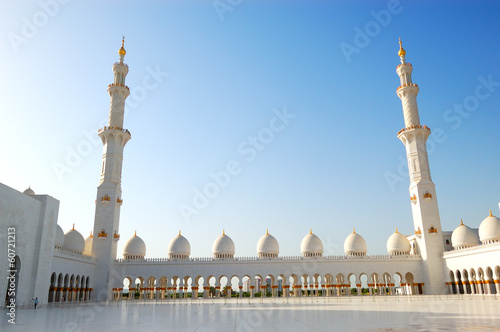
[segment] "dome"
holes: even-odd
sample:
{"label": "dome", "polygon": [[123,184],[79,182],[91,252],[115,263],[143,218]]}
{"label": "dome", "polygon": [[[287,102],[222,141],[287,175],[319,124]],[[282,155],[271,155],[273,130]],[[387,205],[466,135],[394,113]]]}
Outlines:
{"label": "dome", "polygon": [[92,252],[93,237],[92,233],[92,231],[89,236],[85,239],[85,247],[83,253],[84,255],[91,256]]}
{"label": "dome", "polygon": [[225,235],[225,233],[223,230],[223,234],[218,237],[215,241],[213,245],[213,254],[214,258],[218,259],[229,258],[234,258],[235,248],[234,242],[232,240],[229,236]]}
{"label": "dome", "polygon": [[56,228],[55,243],[55,247],[58,248],[62,248],[64,245],[64,233],[61,227],[57,224],[56,223]]}
{"label": "dome", "polygon": [[458,249],[466,247],[475,246],[479,244],[479,237],[472,229],[465,225],[461,221],[461,223],[453,232],[451,237],[452,245],[455,249]]}
{"label": "dome", "polygon": [[490,215],[482,221],[479,227],[479,237],[482,243],[483,244],[487,244],[496,242],[500,242],[500,219],[492,215],[490,209]]}
{"label": "dome", "polygon": [[279,253],[279,245],[277,240],[267,231],[266,234],[261,237],[258,242],[257,247],[257,254],[259,258],[272,257],[277,257]]}
{"label": "dome", "polygon": [[74,229],[74,225],[73,224],[73,229],[64,234],[64,240],[63,249],[69,251],[81,254],[84,250],[85,246],[85,241],[83,237],[79,232]]}
{"label": "dome", "polygon": [[179,234],[172,239],[168,247],[168,253],[169,259],[188,259],[190,254],[190,244],[188,240],[183,236],[181,234],[179,230]]}
{"label": "dome", "polygon": [[30,195],[35,195],[35,193],[30,187],[26,189],[23,193],[23,194]]}
{"label": "dome", "polygon": [[367,246],[366,242],[362,236],[356,233],[354,229],[353,228],[353,232],[345,239],[344,246],[344,251],[346,255],[351,256],[365,256],[367,251]]}
{"label": "dome", "polygon": [[406,255],[410,253],[411,247],[411,246],[407,237],[402,234],[398,232],[397,227],[396,230],[389,238],[387,242],[387,250],[389,254],[394,255]]}
{"label": "dome", "polygon": [[319,237],[312,233],[312,230],[310,230],[310,233],[306,235],[303,239],[301,243],[301,252],[304,257],[311,257],[322,256],[323,252],[323,247],[322,242]]}
{"label": "dome", "polygon": [[137,237],[136,233],[125,243],[123,251],[123,255],[125,259],[141,259],[145,257],[146,253],[146,246],[144,241],[138,236]]}

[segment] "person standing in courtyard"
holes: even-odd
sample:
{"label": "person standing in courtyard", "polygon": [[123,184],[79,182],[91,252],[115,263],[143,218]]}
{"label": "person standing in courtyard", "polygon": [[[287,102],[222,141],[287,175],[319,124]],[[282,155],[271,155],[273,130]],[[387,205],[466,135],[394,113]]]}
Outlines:
{"label": "person standing in courtyard", "polygon": [[34,302],[34,309],[36,309],[38,304],[38,298],[37,296],[34,300],[33,298]]}

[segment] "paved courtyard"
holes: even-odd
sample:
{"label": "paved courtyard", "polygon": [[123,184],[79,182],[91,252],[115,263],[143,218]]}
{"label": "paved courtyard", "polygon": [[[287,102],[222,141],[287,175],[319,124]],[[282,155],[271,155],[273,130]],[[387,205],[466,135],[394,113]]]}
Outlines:
{"label": "paved courtyard", "polygon": [[492,297],[449,296],[437,297],[426,296],[410,297],[368,297],[362,297],[285,299],[281,298],[252,299],[182,300],[163,302],[112,302],[100,304],[73,305],[67,304],[56,307],[43,306],[39,309],[16,309],[16,325],[9,324],[5,309],[0,326],[0,331],[198,331],[370,331],[500,331],[500,299]]}

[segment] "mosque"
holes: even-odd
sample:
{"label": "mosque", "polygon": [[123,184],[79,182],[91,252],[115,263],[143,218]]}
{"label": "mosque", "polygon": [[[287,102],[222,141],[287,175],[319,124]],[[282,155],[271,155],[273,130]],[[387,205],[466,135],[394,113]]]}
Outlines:
{"label": "mosque", "polygon": [[299,297],[304,296],[334,296],[438,294],[474,294],[491,295],[500,294],[500,219],[490,213],[475,229],[461,223],[453,232],[442,231],[435,187],[431,179],[426,143],[431,132],[430,128],[420,123],[417,101],[418,85],[412,82],[412,65],[406,61],[406,53],[400,42],[399,56],[401,61],[396,70],[401,82],[396,92],[402,103],[405,126],[397,135],[406,148],[410,179],[409,195],[415,234],[403,235],[396,230],[387,241],[387,255],[367,255],[367,244],[361,235],[353,231],[344,241],[344,255],[324,257],[322,240],[311,231],[301,240],[301,256],[285,257],[279,255],[279,242],[268,232],[258,240],[256,257],[235,257],[235,244],[224,231],[213,243],[213,256],[209,258],[190,257],[190,243],[180,232],[170,241],[166,258],[146,258],[146,243],[136,234],[126,241],[121,258],[117,256],[117,245],[121,238],[119,231],[120,209],[122,204],[121,175],[124,147],[131,138],[130,132],[123,127],[125,101],[130,92],[124,81],[130,68],[124,62],[125,52],[123,40],[118,62],[113,64],[114,79],[107,90],[111,99],[108,124],[97,132],[103,143],[102,167],[95,205],[94,226],[90,236],[85,239],[74,227],[65,233],[57,223],[59,201],[48,195],[38,195],[30,187],[22,193],[0,183],[0,229],[2,252],[0,256],[0,291],[1,307],[15,301],[18,306],[28,305],[33,297],[38,297],[42,303],[67,301],[157,299],[245,296]]}

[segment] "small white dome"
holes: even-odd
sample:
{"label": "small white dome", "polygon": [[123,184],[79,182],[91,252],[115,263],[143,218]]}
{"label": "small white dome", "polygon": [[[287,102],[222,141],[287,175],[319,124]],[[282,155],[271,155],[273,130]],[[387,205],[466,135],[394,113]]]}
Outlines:
{"label": "small white dome", "polygon": [[479,227],[479,237],[483,245],[484,244],[499,242],[500,240],[500,219],[492,215],[490,209],[490,215],[482,221]]}
{"label": "small white dome", "polygon": [[234,243],[230,237],[226,235],[224,231],[223,230],[223,234],[218,237],[215,241],[213,245],[213,254],[214,258],[218,259],[227,258],[234,258],[235,251],[235,247]]}
{"label": "small white dome", "polygon": [[144,241],[138,236],[137,237],[136,233],[125,243],[123,251],[123,255],[125,259],[141,259],[145,257],[146,253],[146,246]]}
{"label": "small white dome", "polygon": [[85,239],[85,248],[83,252],[84,255],[91,256],[92,252],[93,237],[92,233],[92,231],[89,236]]}
{"label": "small white dome", "polygon": [[479,244],[479,238],[477,234],[472,229],[465,225],[461,221],[461,225],[456,228],[453,232],[451,238],[453,248],[461,248],[475,246]]}
{"label": "small white dome", "polygon": [[397,227],[396,230],[389,238],[387,242],[387,250],[389,254],[394,255],[406,255],[410,253],[411,247],[411,246],[407,237],[402,234],[398,232]]}
{"label": "small white dome", "polygon": [[312,230],[310,230],[310,233],[305,236],[301,242],[301,252],[304,257],[311,257],[322,256],[323,252],[323,246],[322,242],[319,237],[312,233]]}
{"label": "small white dome", "polygon": [[35,195],[35,193],[30,187],[26,189],[23,193],[23,194],[30,195]]}
{"label": "small white dome", "polygon": [[360,235],[356,233],[353,228],[353,233],[352,233],[345,239],[344,246],[344,251],[346,255],[351,256],[365,256],[367,251],[367,245],[365,239]]}
{"label": "small white dome", "polygon": [[272,257],[277,257],[279,253],[279,245],[277,240],[267,231],[267,233],[260,238],[257,245],[257,254],[259,258]]}
{"label": "small white dome", "polygon": [[73,225],[73,229],[64,234],[64,242],[63,249],[69,251],[81,254],[84,250],[85,246],[85,241],[83,237],[79,232],[75,230]]}
{"label": "small white dome", "polygon": [[57,224],[56,223],[56,228],[55,243],[55,247],[58,248],[63,248],[64,244],[64,233],[61,227]]}
{"label": "small white dome", "polygon": [[179,230],[179,234],[172,239],[169,244],[168,249],[168,255],[170,259],[188,259],[190,254],[190,250],[191,250],[189,241],[183,236],[181,234]]}

